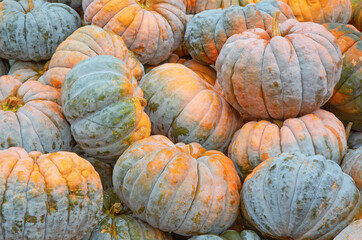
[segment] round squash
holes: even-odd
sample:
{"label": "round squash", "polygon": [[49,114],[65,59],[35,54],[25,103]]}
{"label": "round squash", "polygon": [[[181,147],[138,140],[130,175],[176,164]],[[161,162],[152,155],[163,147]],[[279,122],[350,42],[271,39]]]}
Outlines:
{"label": "round squash", "polygon": [[37,81],[44,73],[48,68],[49,62],[31,62],[15,61],[11,66],[8,75],[12,76],[17,79],[22,83],[27,82],[25,81],[32,80]]}
{"label": "round squash", "polygon": [[362,33],[351,25],[346,25],[334,23],[335,24],[326,24],[324,25],[336,38],[343,56],[343,64],[341,76],[336,86],[335,85],[333,96],[328,102],[331,111],[336,114],[337,117],[342,120],[345,124],[349,122],[353,122],[352,129],[359,131],[362,131],[362,75]]}
{"label": "round squash", "polygon": [[41,0],[21,0],[17,1],[11,0],[4,0],[0,5],[0,57],[8,59],[13,59],[25,61],[38,61],[50,59],[53,54],[60,43],[81,26],[81,20],[77,12],[67,5],[58,3],[51,3]]}
{"label": "round squash", "polygon": [[279,156],[263,162],[248,176],[243,184],[241,206],[244,217],[259,231],[265,236],[275,239],[296,239],[323,240],[332,239],[357,217],[361,200],[360,194],[351,177],[344,173],[338,164],[319,155],[307,157],[300,153],[291,154],[285,152]]}
{"label": "round squash", "polygon": [[347,150],[346,135],[343,124],[331,113],[324,110],[317,110],[312,113],[298,118],[291,118],[284,121],[274,123],[264,120],[258,122],[252,121],[247,123],[235,133],[229,147],[228,155],[232,160],[238,171],[240,177],[243,179],[256,167],[262,162],[271,157],[275,157],[284,152],[300,152],[307,156],[319,154],[340,164]]}
{"label": "round squash", "polygon": [[358,149],[350,151],[350,152],[346,154],[341,165],[342,170],[346,173],[352,177],[355,182],[358,189],[362,192],[362,147],[359,147]]}
{"label": "round squash", "polygon": [[352,24],[360,31],[362,31],[362,2],[358,5],[357,6],[353,12],[352,19]]}
{"label": "round squash", "polygon": [[173,232],[186,236],[207,233],[221,233],[230,227],[236,218],[239,210],[239,193],[241,186],[240,180],[231,160],[222,153],[214,150],[207,151],[199,143],[193,143],[186,145],[182,143],[174,144],[165,136],[155,135],[138,141],[131,145],[121,156],[114,167],[113,178],[114,190],[120,198],[132,211],[138,217],[153,226],[167,232]]}
{"label": "round squash", "polygon": [[200,62],[200,63],[214,65],[221,50],[228,38],[235,34],[240,33],[248,29],[258,28],[267,29],[271,25],[272,19],[272,15],[277,11],[281,11],[280,20],[284,21],[288,18],[294,18],[292,11],[285,3],[277,0],[265,0],[256,4],[251,4],[245,7],[234,5],[226,9],[207,10],[197,14],[187,23],[184,43],[192,58]]}
{"label": "round squash", "polygon": [[362,234],[362,219],[358,220],[353,222],[349,225],[341,232],[333,239],[335,240],[356,240],[361,238]]}
{"label": "round squash", "polygon": [[59,152],[43,155],[39,152],[33,152],[27,153],[23,148],[11,148],[0,151],[0,190],[1,205],[0,236],[4,239],[12,239],[23,240],[27,239],[42,240],[62,239],[67,240],[80,239],[95,227],[102,210],[102,186],[99,176],[90,163],[72,152]]}
{"label": "round squash", "polygon": [[186,22],[185,13],[185,6],[182,0],[111,0],[107,1],[99,0],[83,0],[84,19],[86,24],[92,24],[114,32],[123,38],[128,48],[135,53],[140,61],[145,64],[155,65],[167,59],[172,52],[178,48],[181,43]]}
{"label": "round squash", "polygon": [[0,57],[0,76],[5,75],[8,73],[9,69],[9,64],[8,60],[4,59],[1,59]]}
{"label": "round squash", "polygon": [[312,22],[301,23],[291,18],[279,26],[277,13],[274,15],[271,34],[262,29],[255,29],[247,30],[240,34],[236,34],[229,38],[222,49],[216,63],[217,79],[229,103],[247,119],[275,119],[282,120],[308,114],[324,105],[333,94],[333,88],[340,78],[342,66],[342,56],[335,37],[321,25]]}
{"label": "round squash", "polygon": [[197,142],[201,144],[207,149],[213,149],[225,152],[233,134],[242,124],[241,119],[237,112],[228,105],[224,98],[217,94],[213,87],[207,83],[191,70],[180,64],[168,63],[155,68],[143,77],[139,85],[143,89],[145,98],[148,102],[145,111],[150,118],[152,124],[151,126],[153,134],[161,134],[167,136],[174,142],[184,142],[186,143]]}
{"label": "round squash", "polygon": [[69,151],[73,144],[73,140],[71,134],[69,125],[64,116],[60,104],[60,92],[56,89],[45,85],[37,81],[28,81],[23,84],[18,80],[10,76],[5,75],[0,78],[0,149],[6,149],[13,146],[22,147],[27,151],[39,151],[44,153],[62,150]]}
{"label": "round squash", "polygon": [[183,0],[185,1],[186,11],[187,14],[196,14],[203,11],[212,9],[227,8],[231,6],[232,5],[240,5],[240,0]]}
{"label": "round squash", "polygon": [[350,135],[347,142],[348,148],[352,149],[356,149],[362,146],[362,132],[355,131],[351,131]]}
{"label": "round squash", "polygon": [[210,234],[191,237],[190,240],[260,240],[260,238],[254,231],[250,230],[243,230],[240,234],[236,231],[232,230],[228,230],[219,236]]}
{"label": "round squash", "polygon": [[60,88],[67,73],[79,62],[88,58],[100,55],[109,55],[120,59],[126,63],[133,76],[137,79],[141,79],[144,73],[143,66],[132,53],[128,50],[121,37],[113,33],[96,26],[85,26],[78,29],[61,44],[60,44],[50,61],[49,68],[39,80],[45,84]]}
{"label": "round squash", "polygon": [[96,56],[82,61],[71,69],[65,78],[61,89],[62,103],[64,114],[71,125],[71,130],[75,140],[86,153],[98,159],[113,163],[131,143],[150,135],[150,122],[148,116],[142,111],[147,102],[142,98],[142,90],[137,87],[137,82],[128,69],[125,63],[117,58],[105,55],[103,56]]}

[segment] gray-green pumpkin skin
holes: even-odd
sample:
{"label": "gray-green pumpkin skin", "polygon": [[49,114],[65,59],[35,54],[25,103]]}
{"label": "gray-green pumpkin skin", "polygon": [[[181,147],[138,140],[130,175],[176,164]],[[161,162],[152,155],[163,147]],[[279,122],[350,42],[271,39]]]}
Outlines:
{"label": "gray-green pumpkin skin", "polygon": [[254,231],[250,230],[244,230],[239,234],[237,231],[233,230],[228,230],[219,236],[211,234],[196,236],[195,236],[189,239],[192,240],[260,240],[260,238]]}

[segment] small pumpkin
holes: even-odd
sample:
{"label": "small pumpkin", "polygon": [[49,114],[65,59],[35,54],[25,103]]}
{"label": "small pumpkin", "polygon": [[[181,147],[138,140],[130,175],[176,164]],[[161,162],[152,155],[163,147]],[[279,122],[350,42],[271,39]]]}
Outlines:
{"label": "small pumpkin", "polygon": [[327,159],[320,155],[307,157],[300,153],[283,153],[277,157],[264,161],[247,177],[243,184],[241,206],[243,214],[247,221],[265,236],[275,239],[298,239],[323,240],[332,239],[358,216],[361,196],[353,180],[334,162]]}
{"label": "small pumpkin", "polygon": [[333,239],[335,240],[351,240],[358,239],[361,237],[362,231],[362,219],[360,219],[353,222],[349,225],[341,232]]}
{"label": "small pumpkin", "polygon": [[218,234],[229,228],[236,218],[239,210],[239,191],[242,185],[231,160],[222,153],[214,150],[208,151],[196,142],[186,145],[182,143],[174,144],[166,137],[161,135],[154,135],[138,141],[131,145],[119,158],[114,168],[113,175],[114,190],[120,198],[132,211],[138,217],[153,226],[167,232],[173,232],[185,236],[208,233]]}
{"label": "small pumpkin", "polygon": [[44,73],[48,69],[49,63],[50,62],[31,62],[15,61],[11,66],[8,75],[12,76],[17,79],[22,83],[23,83],[29,80],[37,81]]}
{"label": "small pumpkin", "polygon": [[244,230],[239,234],[237,231],[233,230],[228,230],[221,234],[220,236],[208,234],[206,235],[195,236],[191,238],[189,239],[191,240],[260,240],[260,238],[254,231],[250,230]]}

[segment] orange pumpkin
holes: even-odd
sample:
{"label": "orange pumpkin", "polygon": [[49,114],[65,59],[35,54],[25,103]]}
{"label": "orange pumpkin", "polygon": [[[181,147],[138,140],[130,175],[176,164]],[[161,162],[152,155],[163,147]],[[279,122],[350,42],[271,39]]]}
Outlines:
{"label": "orange pumpkin", "polygon": [[31,62],[15,61],[11,66],[8,75],[12,76],[17,79],[21,82],[23,83],[29,80],[33,80],[36,81],[43,75],[45,71],[47,71],[49,65],[49,61],[47,62]]}
{"label": "orange pumpkin", "polygon": [[187,14],[195,14],[201,12],[205,10],[215,9],[222,8],[227,8],[231,6],[232,5],[240,5],[240,0],[183,0],[185,1],[186,11]]}
{"label": "orange pumpkin", "polygon": [[362,31],[362,2],[354,9],[351,22],[359,31]]}

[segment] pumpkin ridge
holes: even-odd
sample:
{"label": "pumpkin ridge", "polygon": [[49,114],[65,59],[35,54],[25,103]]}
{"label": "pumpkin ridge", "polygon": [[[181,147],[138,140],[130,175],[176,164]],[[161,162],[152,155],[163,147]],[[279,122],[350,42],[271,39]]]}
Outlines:
{"label": "pumpkin ridge", "polygon": [[[132,43],[126,45],[129,46],[128,49],[131,49],[136,39],[138,34],[139,34],[140,30],[141,27],[144,22],[143,21],[145,13],[145,11],[143,10],[139,12],[143,13],[142,14],[142,16],[140,18],[140,24],[138,26],[136,31],[135,32],[134,39],[133,37]],[[135,20],[137,20],[135,14],[133,21],[131,23],[120,36],[123,37],[123,34],[127,32],[128,28],[132,25]],[[146,41],[148,41],[149,37],[147,36],[145,40]]]}
{"label": "pumpkin ridge", "polygon": [[[156,24],[153,26],[157,26],[157,29],[153,30],[156,32],[159,32],[160,26],[159,28],[159,24],[155,16],[153,15],[155,14],[150,14],[150,17],[151,15],[153,19]],[[150,59],[154,59],[155,56],[157,51],[153,51],[155,52],[151,55],[150,54]],[[157,46],[160,46],[160,36],[157,35],[158,39],[157,40]]]}
{"label": "pumpkin ridge", "polygon": [[[29,120],[30,124],[32,127],[32,128],[36,135],[39,141],[38,143],[39,143],[42,149],[43,150],[39,152],[44,152],[44,147],[41,141],[40,137],[38,133],[34,127],[33,123],[29,117],[24,113],[22,112],[18,112],[17,114],[21,113],[23,116]],[[23,122],[19,121],[19,125],[21,125],[21,123]]]}
{"label": "pumpkin ridge", "polygon": [[[45,52],[47,53],[51,53],[51,49],[48,48],[50,48],[47,43],[45,46]],[[49,18],[48,14],[44,14],[41,16],[46,16],[44,17],[48,19],[48,23],[50,22],[50,18]],[[53,28],[52,24],[50,28],[50,26],[47,26],[51,29],[52,33],[51,31],[51,37],[53,34]],[[39,12],[42,13],[44,13],[41,8],[40,10],[39,8]],[[51,9],[51,5],[50,7],[47,9]]]}

